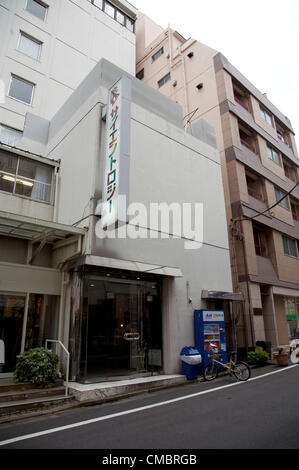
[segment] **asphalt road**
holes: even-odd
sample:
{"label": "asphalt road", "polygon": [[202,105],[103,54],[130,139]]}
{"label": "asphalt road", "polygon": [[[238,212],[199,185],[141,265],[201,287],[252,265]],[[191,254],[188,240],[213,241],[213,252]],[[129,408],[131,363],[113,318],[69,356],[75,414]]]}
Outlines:
{"label": "asphalt road", "polygon": [[277,373],[254,378],[242,384],[229,377],[220,378],[212,383],[199,383],[143,395],[113,403],[74,410],[60,414],[47,416],[0,426],[0,449],[70,449],[74,450],[85,449],[198,449],[299,449],[299,366],[285,368],[277,368],[273,370]]}

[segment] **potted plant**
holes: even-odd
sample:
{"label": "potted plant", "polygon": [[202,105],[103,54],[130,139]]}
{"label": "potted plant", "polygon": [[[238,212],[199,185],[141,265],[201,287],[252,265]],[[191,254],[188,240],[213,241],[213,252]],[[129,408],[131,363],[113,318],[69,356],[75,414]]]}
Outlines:
{"label": "potted plant", "polygon": [[278,347],[278,352],[273,354],[275,355],[274,356],[278,365],[283,366],[287,366],[289,363],[289,352],[282,347]]}

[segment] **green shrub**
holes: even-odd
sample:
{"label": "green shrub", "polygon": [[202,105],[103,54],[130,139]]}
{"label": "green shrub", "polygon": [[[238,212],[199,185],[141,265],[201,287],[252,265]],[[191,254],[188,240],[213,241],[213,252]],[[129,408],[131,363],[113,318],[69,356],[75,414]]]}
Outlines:
{"label": "green shrub", "polygon": [[266,364],[269,359],[269,354],[265,351],[255,350],[257,351],[251,351],[248,353],[247,362],[252,365],[258,365],[258,366]]}
{"label": "green shrub", "polygon": [[35,348],[27,351],[17,357],[16,368],[14,372],[14,379],[15,383],[22,382],[28,382],[33,383],[39,386],[54,385],[57,379],[57,368],[59,360],[58,356],[51,351],[45,348]]}

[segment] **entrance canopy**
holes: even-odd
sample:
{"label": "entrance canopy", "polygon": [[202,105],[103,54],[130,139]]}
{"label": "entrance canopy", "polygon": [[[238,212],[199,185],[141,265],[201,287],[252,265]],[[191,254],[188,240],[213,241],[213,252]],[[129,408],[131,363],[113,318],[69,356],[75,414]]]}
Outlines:
{"label": "entrance canopy", "polygon": [[110,258],[101,257],[99,256],[89,255],[84,257],[84,259],[80,258],[81,259],[77,261],[82,265],[83,264],[91,266],[103,267],[105,268],[132,271],[143,273],[153,274],[166,276],[173,277],[183,277],[181,269],[175,267],[163,266],[132,261]]}
{"label": "entrance canopy", "polygon": [[245,299],[244,294],[242,293],[223,292],[221,291],[211,291],[203,290],[202,293],[202,299],[219,300],[240,301],[244,301]]}
{"label": "entrance canopy", "polygon": [[34,243],[42,240],[48,243],[54,243],[60,240],[64,240],[72,236],[85,234],[85,230],[83,229],[71,226],[38,219],[21,215],[8,213],[9,212],[0,211],[0,235],[9,236],[28,240]]}

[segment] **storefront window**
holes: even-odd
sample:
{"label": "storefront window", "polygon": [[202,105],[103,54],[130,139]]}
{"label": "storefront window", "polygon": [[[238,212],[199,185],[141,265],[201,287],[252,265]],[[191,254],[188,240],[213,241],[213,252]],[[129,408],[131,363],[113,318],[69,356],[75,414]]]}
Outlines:
{"label": "storefront window", "polygon": [[34,294],[30,294],[29,299],[28,313],[26,331],[25,350],[38,347],[44,347],[46,339],[57,340],[58,326],[59,304],[57,296],[53,296]]}
{"label": "storefront window", "polygon": [[25,306],[26,304],[26,294],[14,294],[4,293],[0,295],[0,338],[2,346],[4,350],[4,363],[2,357],[0,357],[0,373],[13,372],[15,368],[17,356],[25,350],[33,348],[45,346],[45,339],[57,339],[59,311],[59,297],[46,295],[34,294],[29,295],[27,318],[27,322],[25,326],[26,318]]}
{"label": "storefront window", "polygon": [[151,371],[162,370],[162,333],[160,283],[156,281],[128,280],[130,279],[106,277],[93,274],[88,274],[84,276],[82,311],[80,325],[80,358],[78,366],[80,379],[87,380],[128,375]]}
{"label": "storefront window", "polygon": [[285,301],[286,316],[287,320],[288,331],[288,335],[290,340],[295,339],[299,339],[299,299],[293,298],[286,298]]}
{"label": "storefront window", "polygon": [[21,351],[22,330],[23,324],[25,301],[25,296],[10,294],[0,294],[0,340],[2,340],[4,344],[4,366],[2,363],[2,372],[11,372],[14,370],[16,362],[16,357]]}

